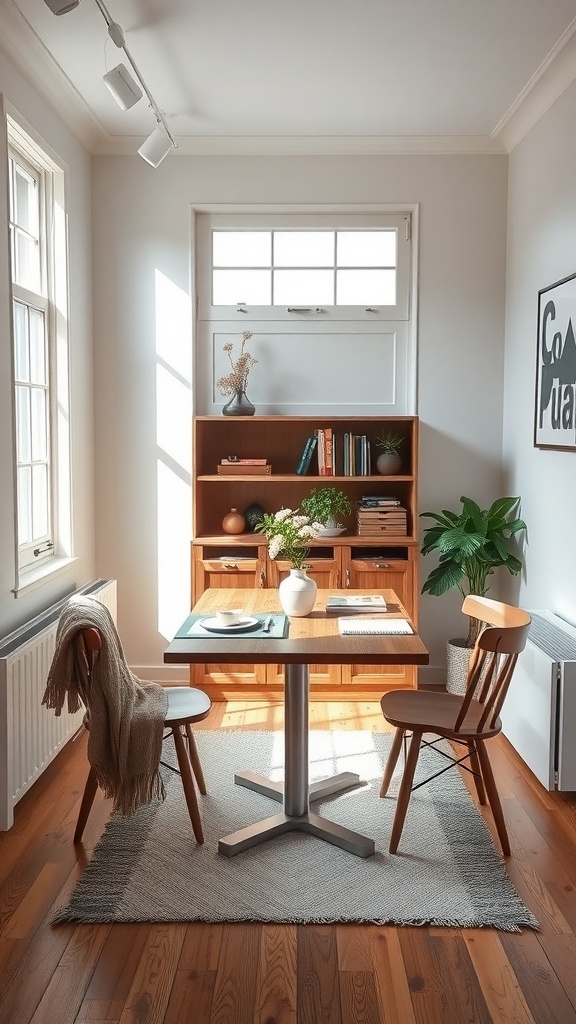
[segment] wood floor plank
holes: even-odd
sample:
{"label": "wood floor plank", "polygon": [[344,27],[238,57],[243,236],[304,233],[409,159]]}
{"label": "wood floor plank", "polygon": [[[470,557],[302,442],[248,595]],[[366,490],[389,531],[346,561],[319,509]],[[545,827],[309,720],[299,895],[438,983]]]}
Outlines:
{"label": "wood floor plank", "polygon": [[259,1024],[263,1021],[278,1024],[297,1024],[296,960],[297,938],[295,925],[265,925],[262,929],[256,989],[257,993],[253,1024]]}
{"label": "wood floor plank", "polygon": [[252,1024],[257,993],[256,982],[259,960],[262,925],[249,923],[245,925],[234,924],[224,926],[217,973],[212,1002],[210,1024]]}
{"label": "wood floor plank", "polygon": [[[554,936],[538,936],[538,940],[543,949],[561,984],[563,990],[569,998],[572,1007],[576,1007],[576,936],[552,935]],[[554,979],[551,979],[551,984],[554,985]]]}
{"label": "wood floor plank", "polygon": [[388,926],[376,928],[372,926],[371,933],[372,937],[371,950],[381,1017],[383,1024],[415,1024],[416,1021],[405,964],[400,943],[398,929]]}
{"label": "wood floor plank", "polygon": [[223,929],[223,924],[212,924],[192,923],[187,925],[185,938],[178,967],[180,971],[215,972],[218,966],[222,941]]}
{"label": "wood floor plank", "polygon": [[482,929],[465,931],[463,936],[492,1019],[505,1024],[537,1024],[530,1010],[517,977],[501,943],[499,936],[493,930]]}
{"label": "wood floor plank", "polygon": [[430,1024],[442,1024],[446,1021],[457,1021],[461,1024],[490,1024],[491,1017],[481,988],[460,935],[455,933],[439,935],[437,928],[432,936],[428,927],[400,932],[400,939],[416,1020]]}
{"label": "wood floor plank", "polygon": [[337,963],[336,929],[329,925],[297,926],[297,986],[299,1015],[297,1024],[342,1024]]}
{"label": "wood floor plank", "polygon": [[120,1019],[120,1024],[163,1024],[185,936],[186,925],[152,925],[150,929]]}
{"label": "wood floor plank", "polygon": [[97,925],[76,926],[69,942],[34,1013],[30,1019],[30,1024],[45,1024],[49,1021],[58,1021],[58,1024],[74,1024],[93,971],[110,928]]}
{"label": "wood floor plank", "polygon": [[374,974],[370,971],[341,971],[339,977],[342,1024],[382,1024]]}
{"label": "wood floor plank", "polygon": [[576,1024],[576,1012],[567,995],[557,984],[556,974],[536,934],[528,931],[520,935],[501,934],[500,940],[529,1007],[537,1024]]}
{"label": "wood floor plank", "polygon": [[202,972],[178,970],[175,976],[169,1002],[163,1024],[183,1024],[183,1022],[193,1022],[193,1024],[210,1024],[214,989],[216,981],[216,971],[206,971]]}

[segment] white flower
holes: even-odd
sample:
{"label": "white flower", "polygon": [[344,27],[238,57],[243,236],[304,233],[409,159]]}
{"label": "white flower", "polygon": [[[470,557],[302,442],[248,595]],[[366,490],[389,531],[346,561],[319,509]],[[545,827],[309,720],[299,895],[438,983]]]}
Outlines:
{"label": "white flower", "polygon": [[298,528],[302,527],[310,523],[309,517],[304,515],[294,515],[292,520],[295,527]]}
{"label": "white flower", "polygon": [[274,518],[278,521],[282,521],[293,515],[292,510],[288,508],[284,508],[275,513]]}
{"label": "white flower", "polygon": [[274,537],[270,540],[269,547],[269,556],[272,560],[276,558],[282,548],[283,540],[282,536],[279,535]]}

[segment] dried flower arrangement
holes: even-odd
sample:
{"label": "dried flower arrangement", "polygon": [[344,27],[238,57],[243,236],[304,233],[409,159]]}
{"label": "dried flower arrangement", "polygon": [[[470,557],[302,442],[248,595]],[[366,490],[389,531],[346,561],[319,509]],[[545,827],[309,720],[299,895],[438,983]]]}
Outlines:
{"label": "dried flower arrangement", "polygon": [[244,331],[240,352],[235,362],[232,356],[233,344],[230,342],[223,346],[223,351],[227,353],[232,367],[231,372],[217,380],[217,387],[223,395],[232,395],[236,393],[245,391],[250,370],[257,362],[250,353],[245,350],[245,346],[248,340],[253,336],[251,331]]}

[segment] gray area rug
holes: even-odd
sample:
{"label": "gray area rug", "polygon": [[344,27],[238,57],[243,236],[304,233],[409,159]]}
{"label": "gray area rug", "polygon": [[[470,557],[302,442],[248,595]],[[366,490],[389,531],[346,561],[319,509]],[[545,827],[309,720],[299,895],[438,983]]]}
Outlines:
{"label": "gray area rug", "polygon": [[[312,804],[312,810],[375,839],[377,853],[368,859],[358,858],[312,836],[299,832],[286,834],[230,859],[217,854],[217,839],[251,823],[277,813],[281,805],[261,795],[233,784],[234,771],[251,768],[275,780],[283,779],[283,735],[280,731],[197,731],[196,736],[209,794],[199,798],[206,844],[196,845],[178,777],[166,771],[167,800],[142,809],[130,818],[112,817],[67,906],[58,912],[54,921],[109,922],[259,921],[266,922],[363,922],[464,927],[490,926],[509,931],[539,927],[512,885],[488,829],[455,769],[413,793],[398,854],[390,856],[388,848],[401,764],[385,800],[377,795],[391,736],[367,731],[310,731],[310,782],[347,770],[360,773],[362,785]],[[426,750],[421,756],[417,778],[424,778],[437,763],[438,755]]]}

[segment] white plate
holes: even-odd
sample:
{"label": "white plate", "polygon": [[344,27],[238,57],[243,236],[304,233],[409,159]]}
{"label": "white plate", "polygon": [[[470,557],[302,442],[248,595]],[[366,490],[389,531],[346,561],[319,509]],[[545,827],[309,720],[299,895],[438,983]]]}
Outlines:
{"label": "white plate", "polygon": [[243,617],[237,622],[233,624],[222,626],[215,617],[208,617],[199,621],[200,625],[209,632],[226,633],[235,633],[254,630],[260,626],[260,622],[257,618],[249,617]]}
{"label": "white plate", "polygon": [[316,536],[321,537],[335,537],[341,535],[345,531],[345,527],[332,528],[322,527],[322,529],[317,531]]}

